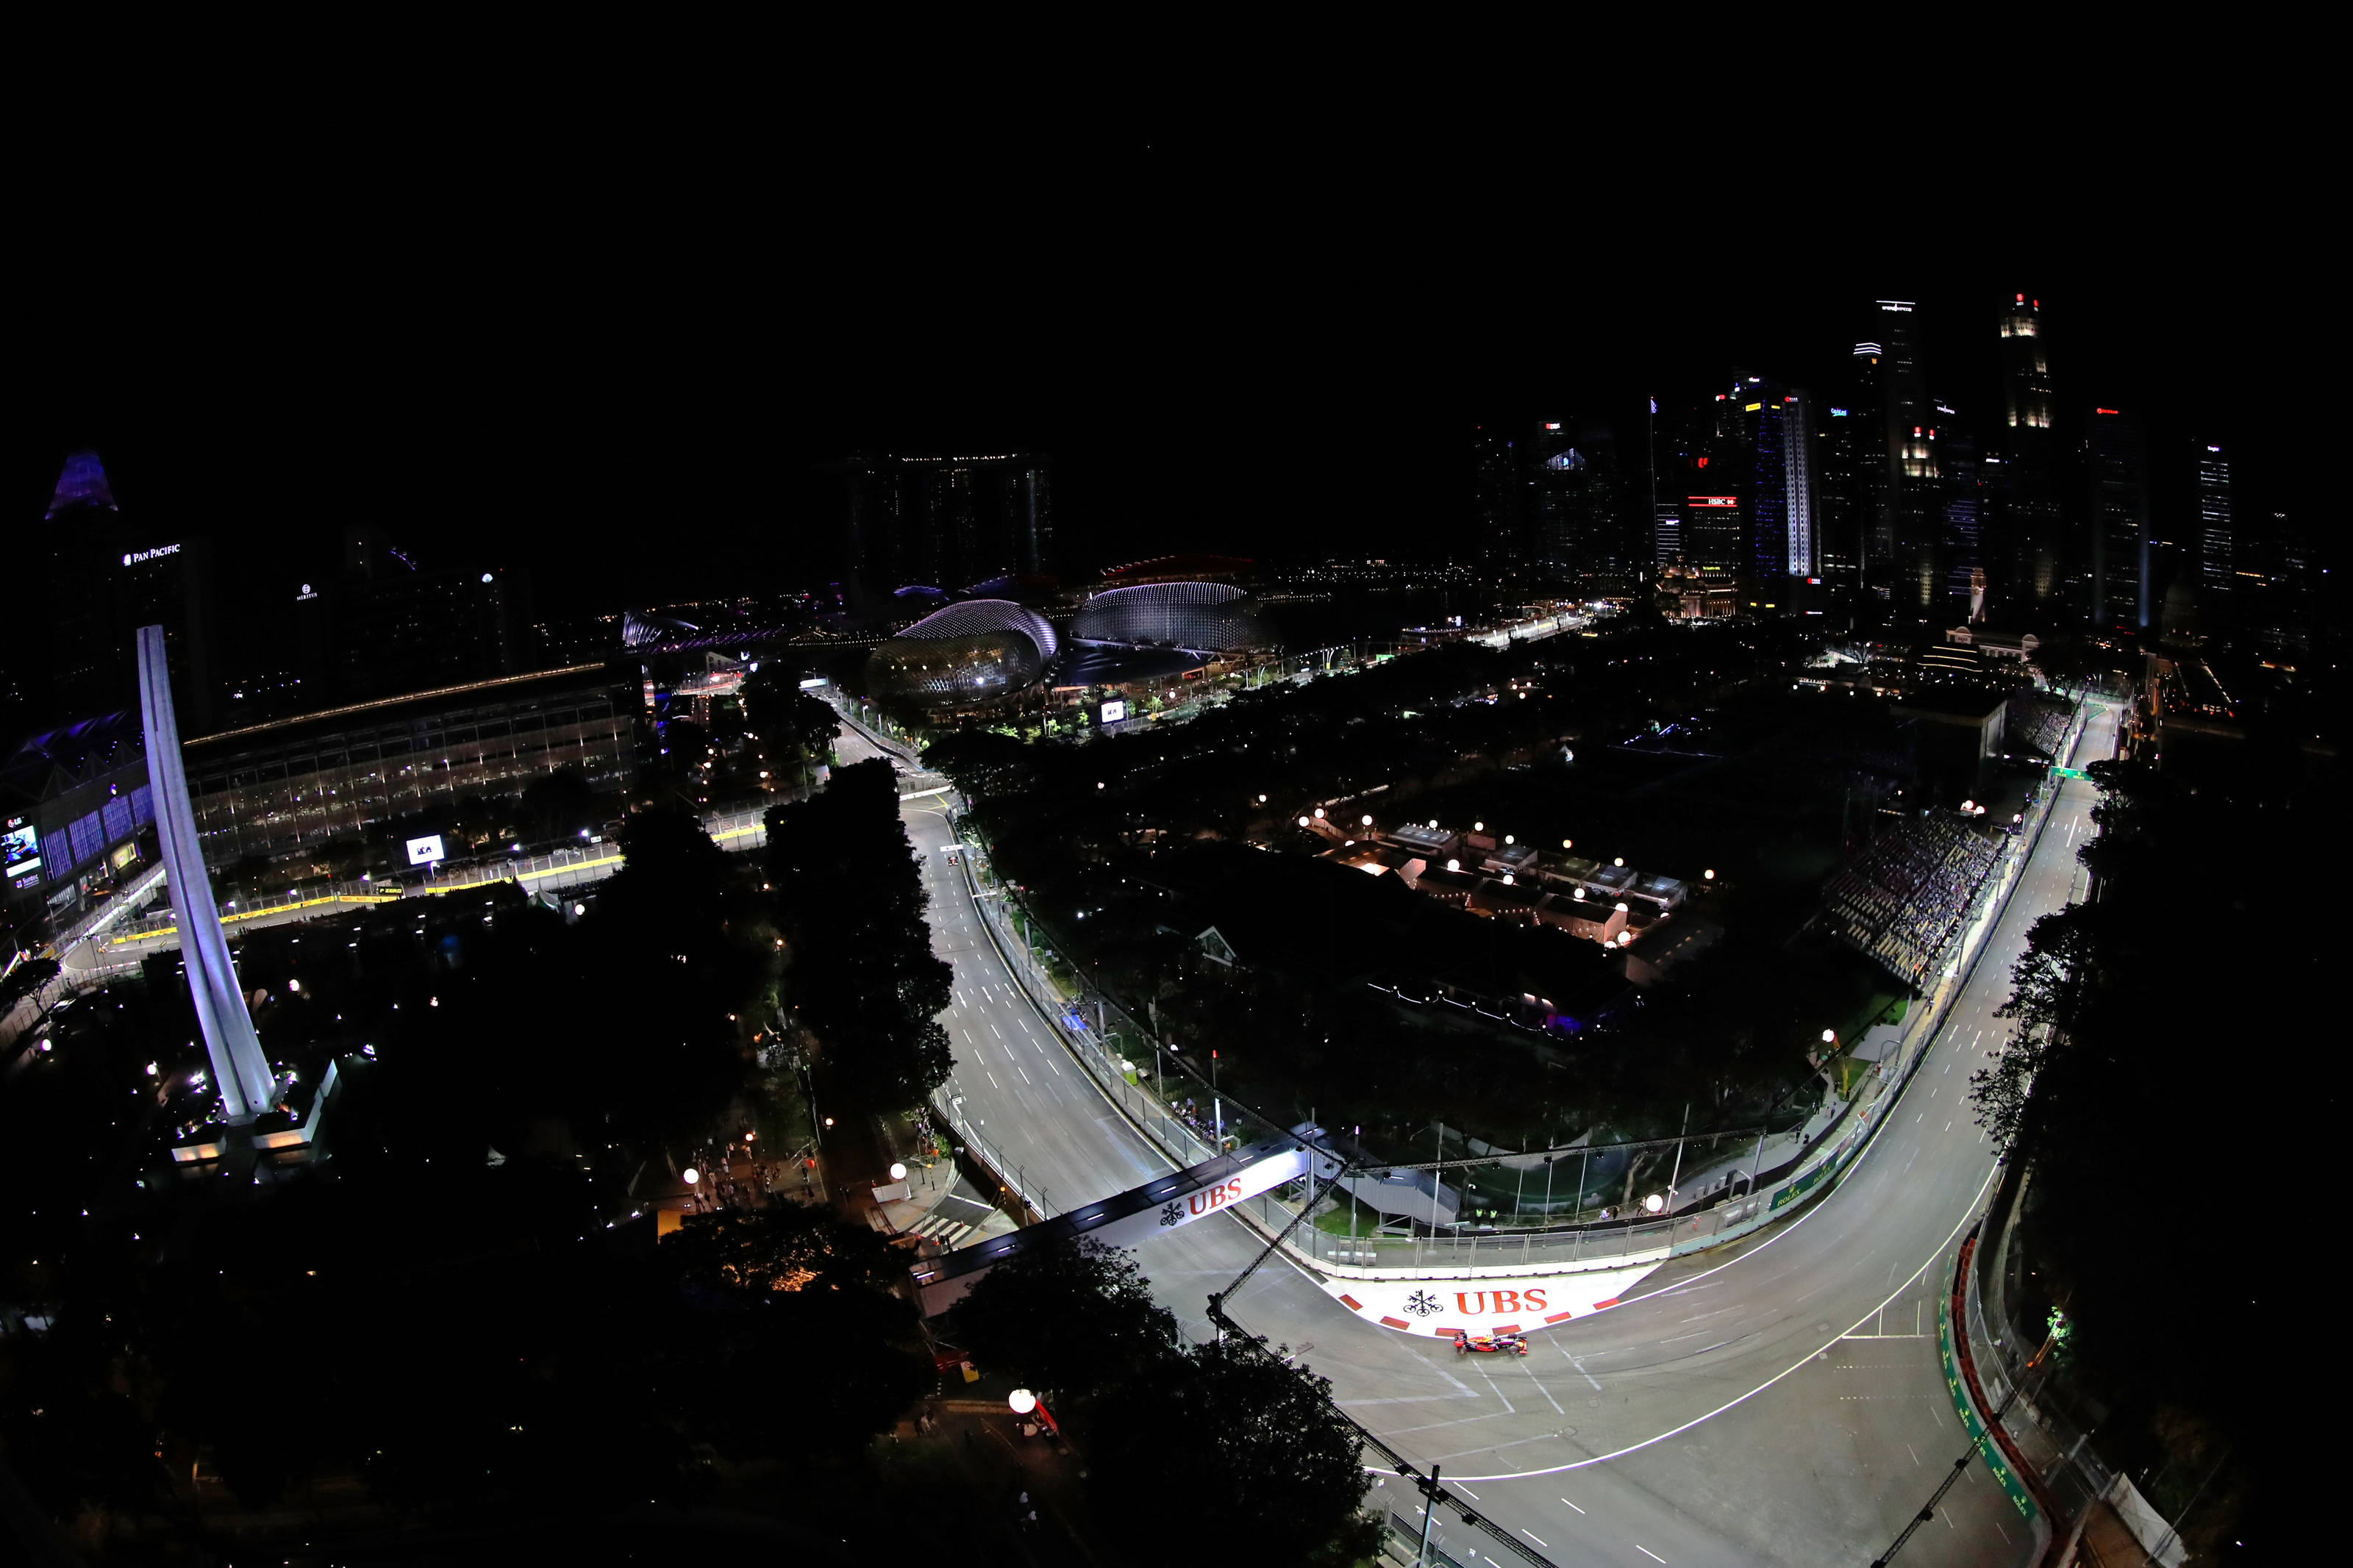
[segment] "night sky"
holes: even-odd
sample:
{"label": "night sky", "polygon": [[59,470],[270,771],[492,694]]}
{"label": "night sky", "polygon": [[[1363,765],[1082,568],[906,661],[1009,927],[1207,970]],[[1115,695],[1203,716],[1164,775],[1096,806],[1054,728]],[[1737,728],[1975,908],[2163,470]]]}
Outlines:
{"label": "night sky", "polygon": [[2290,504],[2309,488],[2291,386],[2307,374],[2317,248],[2274,216],[2271,165],[2151,146],[2147,174],[2092,190],[2054,169],[2006,205],[1960,168],[1945,169],[1935,201],[1854,196],[1852,177],[1786,212],[1786,236],[1743,229],[1757,204],[1721,183],[1668,193],[1627,148],[1606,159],[1451,158],[1414,142],[1266,138],[1137,123],[936,142],[795,142],[763,171],[666,163],[612,139],[475,157],[377,147],[332,181],[269,160],[205,181],[158,169],[113,188],[106,229],[49,257],[49,290],[6,326],[17,398],[0,443],[2,532],[35,526],[63,452],[96,444],[125,507],[211,531],[269,599],[352,519],[373,519],[429,562],[531,566],[543,614],[817,581],[829,574],[839,501],[822,465],[861,445],[921,452],[1040,449],[1056,457],[1058,526],[1075,566],[1187,547],[1261,556],[1444,555],[1461,547],[1472,429],[1547,417],[1613,419],[1638,444],[1642,400],[1704,397],[1738,365],[1832,393],[1876,295],[1918,299],[1931,390],[1992,426],[1997,302],[2021,288],[2043,300],[2063,401],[2140,409],[2150,424],[2158,517],[2184,504],[2195,442],[2232,446],[2245,504]]}

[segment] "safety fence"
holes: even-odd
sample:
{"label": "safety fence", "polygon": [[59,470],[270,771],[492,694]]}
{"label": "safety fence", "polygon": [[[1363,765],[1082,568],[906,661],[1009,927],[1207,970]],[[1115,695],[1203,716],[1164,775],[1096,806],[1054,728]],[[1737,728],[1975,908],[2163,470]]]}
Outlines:
{"label": "safety fence", "polygon": [[2002,1433],[2031,1467],[2055,1515],[2055,1531],[2105,1503],[2112,1506],[2154,1560],[2178,1563],[2185,1554],[2176,1531],[2143,1499],[2129,1479],[2108,1466],[2087,1440],[2099,1420],[2091,1411],[2076,1409],[2062,1379],[2036,1362],[2036,1350],[2057,1325],[2022,1326],[2013,1315],[2023,1256],[2015,1244],[2017,1220],[2030,1177],[2013,1167],[1995,1194],[1973,1251],[1962,1257],[1960,1289],[1954,1291],[1978,1380],[1989,1411],[2003,1409]]}
{"label": "safety fence", "polygon": [[[1788,1216],[1828,1190],[1865,1147],[1928,1049],[2039,841],[2059,792],[2055,779],[2038,788],[2008,842],[2000,868],[1980,886],[1923,1004],[1911,1008],[1895,1049],[1800,1128],[1766,1133],[1748,1159],[1703,1169],[1688,1186],[1669,1178],[1675,1194],[1722,1192],[1709,1206],[1637,1219],[1520,1226],[1418,1222],[1409,1214],[1359,1235],[1351,1202],[1345,1235],[1315,1223],[1337,1212],[1328,1206],[1293,1231],[1285,1251],[1334,1275],[1558,1272],[1654,1262],[1725,1244]],[[1166,1059],[1148,1031],[1077,973],[1065,984],[1031,939],[1041,929],[1029,913],[1008,914],[1005,896],[981,897],[976,872],[966,856],[966,886],[1008,971],[1103,1093],[1179,1169],[1210,1157],[1219,1142],[1280,1133],[1282,1126],[1218,1093],[1207,1116],[1198,1103],[1208,1084],[1181,1067],[1171,1096]],[[1643,1152],[1683,1145],[1675,1163],[1694,1146],[1759,1136],[1752,1130],[1641,1143],[1535,1151],[1537,1157],[1631,1160]],[[1469,1184],[1472,1172],[1501,1172],[1529,1154],[1394,1164],[1381,1169],[1408,1176],[1425,1172],[1433,1191],[1450,1177]],[[1270,1235],[1291,1224],[1308,1191],[1303,1182],[1247,1200],[1240,1209]],[[2070,752],[2084,723],[2080,705],[2068,736]]]}

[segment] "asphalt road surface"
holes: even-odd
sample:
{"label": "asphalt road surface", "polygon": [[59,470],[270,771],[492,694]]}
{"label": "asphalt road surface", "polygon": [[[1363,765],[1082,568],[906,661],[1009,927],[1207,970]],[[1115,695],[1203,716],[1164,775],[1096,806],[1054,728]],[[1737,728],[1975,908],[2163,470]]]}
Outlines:
{"label": "asphalt road surface", "polygon": [[[1461,1358],[1441,1342],[1384,1331],[1347,1312],[1286,1261],[1271,1262],[1228,1307],[1250,1330],[1296,1349],[1354,1416],[1423,1466],[1432,1462],[1490,1517],[1561,1564],[1865,1564],[1892,1541],[1968,1445],[1943,1386],[1936,1349],[1936,1298],[1947,1263],[1994,1175],[1993,1154],[1967,1105],[1968,1078],[2005,1038],[2009,973],[2034,919],[2068,900],[2096,790],[2069,780],[2026,871],[1920,1069],[1873,1144],[1835,1191],[1795,1219],[1732,1247],[1662,1267],[1620,1307],[1530,1335],[1530,1356]],[[942,812],[911,801],[905,820],[926,866],[934,946],[956,969],[950,1028],[964,1111],[1054,1213],[1128,1188],[1167,1167],[1098,1093],[1018,992],[975,913]],[[1975,1462],[1938,1513],[1904,1549],[1906,1565],[2025,1563],[2033,1531]],[[1235,1219],[1182,1227],[1139,1255],[1156,1292],[1197,1339],[1208,1335],[1204,1306],[1261,1247],[1257,1235]],[[2112,754],[2115,710],[2096,710],[2073,763]],[[1442,1509],[1437,1536],[1459,1557],[1492,1545]],[[1374,1495],[1400,1515],[1418,1519],[1418,1499],[1392,1478]]]}

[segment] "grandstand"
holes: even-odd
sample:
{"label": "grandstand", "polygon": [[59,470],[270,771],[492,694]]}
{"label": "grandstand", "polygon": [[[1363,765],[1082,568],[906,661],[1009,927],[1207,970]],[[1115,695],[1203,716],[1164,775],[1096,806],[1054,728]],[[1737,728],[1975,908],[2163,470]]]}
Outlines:
{"label": "grandstand", "polygon": [[1958,932],[1977,893],[1998,859],[1999,839],[1980,832],[1955,814],[1934,812],[1900,819],[1876,836],[1825,884],[1823,918],[1840,939],[1908,983],[1920,984]]}
{"label": "grandstand", "polygon": [[2022,689],[2009,698],[2005,731],[2011,752],[2056,760],[2073,717],[2073,707],[2062,700],[2043,693]]}

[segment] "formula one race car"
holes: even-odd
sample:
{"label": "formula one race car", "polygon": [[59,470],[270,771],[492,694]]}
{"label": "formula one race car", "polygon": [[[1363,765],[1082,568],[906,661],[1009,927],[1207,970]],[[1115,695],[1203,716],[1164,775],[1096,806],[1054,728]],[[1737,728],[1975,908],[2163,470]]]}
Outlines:
{"label": "formula one race car", "polygon": [[1525,1337],[1516,1333],[1476,1334],[1458,1330],[1455,1335],[1455,1348],[1459,1353],[1510,1353],[1524,1356],[1529,1353]]}

